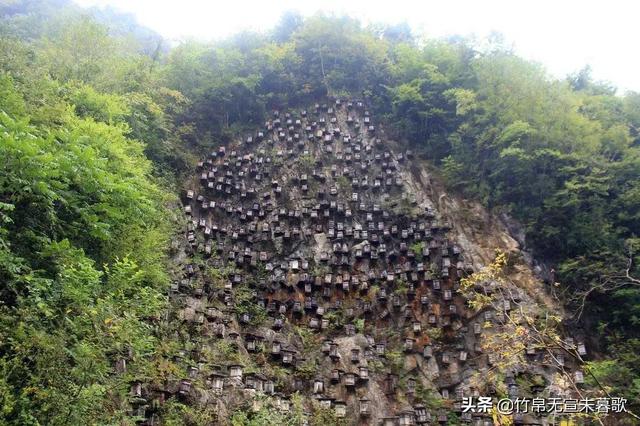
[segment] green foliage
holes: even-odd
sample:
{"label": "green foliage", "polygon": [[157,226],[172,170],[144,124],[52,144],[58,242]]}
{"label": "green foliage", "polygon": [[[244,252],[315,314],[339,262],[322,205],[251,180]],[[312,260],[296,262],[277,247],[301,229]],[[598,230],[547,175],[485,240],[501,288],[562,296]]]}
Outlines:
{"label": "green foliage", "polygon": [[258,326],[265,322],[268,316],[265,308],[262,307],[257,304],[253,292],[248,287],[242,286],[243,287],[236,288],[234,293],[235,297],[234,305],[236,312],[239,317],[245,314],[249,314],[250,318],[250,323],[255,326]]}
{"label": "green foliage", "polygon": [[313,379],[317,373],[318,369],[316,362],[312,359],[307,359],[301,366],[296,367],[296,376],[304,379],[309,380]]}
{"label": "green foliage", "polygon": [[309,173],[312,171],[315,161],[313,157],[310,155],[304,155],[299,157],[300,169],[302,171]]}
{"label": "green foliage", "polygon": [[[230,141],[238,131],[261,124],[268,109],[306,104],[328,94],[364,98],[393,135],[436,164],[450,187],[497,210],[508,212],[526,226],[527,245],[556,269],[555,279],[570,305],[588,293],[582,315],[600,326],[598,338],[609,358],[589,365],[602,384],[631,401],[638,401],[640,294],[636,281],[640,274],[640,93],[617,96],[610,86],[592,81],[588,67],[562,81],[550,78],[541,66],[528,62],[496,43],[481,53],[467,39],[429,40],[417,44],[404,26],[366,28],[351,18],[287,14],[271,34],[243,33],[215,43],[185,42],[166,52],[148,39],[123,37],[124,19],[108,19],[109,29],[67,2],[38,1],[3,4],[0,28],[0,262],[0,424],[87,424],[124,422],[125,402],[126,381],[137,374],[160,375],[150,359],[159,346],[151,321],[161,312],[167,280],[166,244],[170,231],[164,206],[170,198],[164,188],[174,186],[178,176],[191,172],[196,157]],[[177,403],[166,407],[168,424],[203,424],[214,421],[211,413],[193,412]],[[236,289],[238,313],[249,313],[255,326],[266,318],[246,288]],[[131,371],[122,378],[112,373],[113,357],[133,347]],[[392,210],[412,216],[417,210],[407,197]],[[265,418],[278,425],[279,413],[246,414],[247,422]],[[326,314],[336,329],[344,324],[341,310]],[[298,169],[310,172],[315,158],[301,157]],[[219,286],[225,270],[206,278]],[[341,190],[350,188],[349,181],[340,181]],[[221,356],[232,355],[219,347]]]}
{"label": "green foliage", "polygon": [[438,392],[432,389],[425,388],[421,381],[418,381],[416,385],[415,394],[416,401],[424,405],[428,409],[432,412],[435,412],[440,409],[444,407],[444,402]]}
{"label": "green foliage", "polygon": [[343,328],[345,323],[344,312],[340,309],[333,309],[325,313],[324,318],[329,320],[330,326],[333,330],[339,330]]}
{"label": "green foliage", "polygon": [[368,362],[368,366],[371,371],[371,372],[378,373],[382,373],[384,370],[384,365],[381,360],[376,359],[374,359]]}
{"label": "green foliage", "polygon": [[124,99],[116,95],[103,94],[96,91],[92,86],[83,85],[76,88],[71,88],[69,97],[72,104],[74,105],[76,114],[81,117],[90,117],[95,120],[110,124],[122,122],[125,116],[129,114],[127,106]]}
{"label": "green foliage", "polygon": [[212,409],[195,408],[179,402],[174,399],[170,399],[162,408],[162,413],[163,423],[169,426],[180,426],[184,425],[193,426],[204,426],[216,423],[218,419],[217,413]]}
{"label": "green foliage", "polygon": [[422,252],[425,247],[425,242],[423,241],[417,241],[411,245],[410,248],[411,250],[417,258],[421,258],[422,256]]}
{"label": "green foliage", "polygon": [[441,339],[442,337],[442,329],[438,327],[431,327],[426,330],[426,333],[429,337],[431,341],[437,341]]}
{"label": "green foliage", "polygon": [[0,75],[0,109],[12,117],[21,117],[25,115],[25,104],[21,95],[14,90],[14,83],[11,76],[4,73]]}
{"label": "green foliage", "polygon": [[294,426],[303,424],[304,415],[300,398],[295,395],[292,399],[292,409],[287,412],[279,409],[273,405],[271,401],[266,398],[258,401],[258,408],[249,409],[242,408],[234,412],[230,420],[232,426],[264,426],[273,425]]}
{"label": "green foliage", "polygon": [[318,404],[314,404],[313,410],[308,422],[310,426],[323,426],[327,425],[334,426],[346,426],[347,422],[345,419],[341,419],[336,417],[334,410],[327,408],[322,407]]}
{"label": "green foliage", "polygon": [[407,295],[406,294],[408,290],[408,283],[403,280],[399,280],[395,282],[394,294],[405,295]]}
{"label": "green foliage", "polygon": [[516,377],[516,382],[518,386],[522,391],[525,396],[530,397],[534,397],[535,393],[532,388],[542,388],[546,387],[547,383],[543,376],[540,375],[522,374]]}
{"label": "green foliage", "polygon": [[295,332],[302,341],[302,345],[305,353],[311,354],[318,349],[320,343],[319,338],[312,330],[307,327],[294,326]]}
{"label": "green foliage", "polygon": [[388,350],[385,355],[386,361],[393,372],[397,374],[403,369],[405,361],[405,357],[403,353],[399,350]]}
{"label": "green foliage", "polygon": [[637,373],[637,366],[640,359],[640,340],[634,338],[624,342],[617,342],[612,345],[613,349],[618,355],[617,360],[604,360],[587,362],[587,369],[589,374],[585,374],[585,380],[591,385],[595,387],[604,386],[607,391],[612,395],[625,395],[625,397],[629,397],[629,401],[637,401],[640,396],[640,379]]}
{"label": "green foliage", "polygon": [[[164,292],[168,282],[165,253],[170,230],[163,205],[170,198],[152,177],[152,165],[144,156],[144,145],[128,138],[127,104],[119,95],[103,93],[86,83],[63,85],[47,79],[45,70],[53,71],[53,51],[61,47],[61,41],[48,41],[35,50],[37,60],[30,64],[14,60],[16,51],[29,48],[17,41],[12,45],[4,40],[0,45],[2,69],[0,76],[0,156],[3,160],[0,181],[0,280],[0,368],[3,372],[0,384],[0,424],[79,424],[123,422],[129,407],[125,396],[131,378],[147,375],[152,368],[157,342],[152,323],[165,306]],[[55,71],[77,73],[76,77],[93,75],[95,68],[88,57],[73,65],[73,70],[61,65]],[[130,355],[127,374],[114,375],[115,359]]]}
{"label": "green foliage", "polygon": [[352,186],[350,181],[349,180],[346,176],[340,176],[336,179],[336,183],[340,192],[344,194],[350,194],[352,190]]}

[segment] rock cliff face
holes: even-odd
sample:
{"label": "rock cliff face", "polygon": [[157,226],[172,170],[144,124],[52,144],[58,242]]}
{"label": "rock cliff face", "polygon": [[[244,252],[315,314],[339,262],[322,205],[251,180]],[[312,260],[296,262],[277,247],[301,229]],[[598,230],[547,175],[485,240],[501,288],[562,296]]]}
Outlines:
{"label": "rock cliff face", "polygon": [[[181,243],[183,268],[170,293],[172,309],[167,319],[186,326],[183,349],[170,356],[185,368],[183,373],[172,372],[166,384],[145,384],[137,392],[159,404],[168,397],[177,397],[190,404],[218,407],[220,425],[239,407],[255,408],[266,403],[284,411],[292,409],[292,398],[310,415],[326,409],[347,424],[400,425],[463,422],[493,424],[489,415],[461,411],[462,396],[562,396],[579,394],[582,375],[572,360],[584,354],[583,344],[555,333],[555,319],[563,315],[519,253],[519,246],[502,222],[474,204],[449,196],[415,156],[387,138],[361,101],[332,100],[305,110],[274,112],[265,126],[204,158],[182,196],[188,225]],[[480,272],[494,261],[497,249],[508,255],[504,275]],[[516,423],[543,424],[547,419],[516,415]],[[151,410],[146,413],[148,424],[161,421]],[[474,277],[461,286],[461,278]]]}

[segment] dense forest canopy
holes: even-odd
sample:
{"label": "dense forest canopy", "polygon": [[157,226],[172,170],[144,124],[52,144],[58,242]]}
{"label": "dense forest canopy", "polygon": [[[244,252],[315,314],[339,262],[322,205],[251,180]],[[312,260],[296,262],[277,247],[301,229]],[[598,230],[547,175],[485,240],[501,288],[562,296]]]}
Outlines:
{"label": "dense forest canopy", "polygon": [[[406,26],[369,26],[347,17],[285,15],[271,33],[242,33],[216,43],[184,42],[168,50],[154,34],[117,15],[86,13],[66,1],[4,1],[0,6],[0,340],[0,424],[115,424],[126,419],[126,386],[135,376],[161,379],[171,367],[157,362],[157,353],[168,350],[170,330],[160,329],[157,320],[166,302],[162,295],[169,284],[167,255],[172,223],[170,208],[181,177],[192,169],[198,155],[226,143],[241,129],[263,122],[268,108],[302,105],[326,96],[352,96],[366,99],[394,135],[434,165],[451,189],[519,220],[526,229],[528,250],[556,270],[550,287],[575,314],[575,323],[587,329],[602,355],[590,368],[610,394],[627,397],[636,412],[640,411],[640,104],[640,93],[617,94],[612,86],[591,80],[588,68],[562,80],[551,78],[540,65],[523,60],[497,42],[481,50],[467,39],[415,40]],[[113,374],[114,360],[127,351],[135,361],[125,377]],[[197,415],[176,407],[172,417],[198,423]]]}

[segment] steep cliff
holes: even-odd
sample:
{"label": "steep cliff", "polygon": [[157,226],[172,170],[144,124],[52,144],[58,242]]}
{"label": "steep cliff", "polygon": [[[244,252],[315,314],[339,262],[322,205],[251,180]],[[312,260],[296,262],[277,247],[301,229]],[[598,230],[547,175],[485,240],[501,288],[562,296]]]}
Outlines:
{"label": "steep cliff", "polygon": [[[330,100],[304,110],[274,112],[265,126],[210,154],[198,164],[198,174],[186,184],[183,196],[186,229],[176,245],[181,269],[169,295],[172,307],[166,321],[178,325],[175,338],[184,346],[165,355],[181,366],[181,371],[168,371],[166,383],[135,382],[132,391],[140,398],[139,411],[151,425],[162,421],[158,408],[169,398],[177,398],[188,405],[217,408],[217,423],[226,425],[237,410],[252,412],[268,406],[283,412],[301,411],[300,423],[324,413],[338,423],[400,425],[467,422],[493,424],[492,413],[463,412],[462,397],[580,396],[583,376],[577,362],[586,352],[579,336],[561,338],[562,310],[547,293],[503,223],[476,204],[449,195],[425,163],[387,137],[361,101]],[[545,424],[550,418],[515,415],[516,423]]]}

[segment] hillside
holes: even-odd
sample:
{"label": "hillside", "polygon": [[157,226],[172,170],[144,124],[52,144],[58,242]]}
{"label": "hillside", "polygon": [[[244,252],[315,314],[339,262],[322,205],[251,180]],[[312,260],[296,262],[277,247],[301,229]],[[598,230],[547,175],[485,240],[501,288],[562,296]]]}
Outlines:
{"label": "hillside", "polygon": [[[586,352],[583,336],[572,334],[554,342],[560,324],[551,322],[538,329],[545,314],[557,310],[522,259],[516,243],[498,223],[470,231],[474,218],[462,218],[471,211],[446,202],[410,151],[398,152],[361,101],[337,100],[301,110],[274,112],[264,126],[213,152],[198,164],[198,178],[190,181],[183,195],[188,222],[185,237],[184,273],[171,289],[172,314],[167,321],[184,323],[184,346],[194,348],[173,361],[189,374],[168,376],[166,382],[135,384],[133,389],[141,398],[141,411],[155,423],[163,417],[151,408],[158,399],[175,397],[191,405],[213,410],[216,424],[237,420],[239,410],[277,410],[284,419],[324,409],[339,424],[413,424],[492,421],[491,414],[461,413],[462,395],[486,395],[578,397],[585,379],[580,364]],[[497,250],[511,258],[496,267],[495,276],[473,276],[494,261]],[[516,415],[517,424],[541,424],[551,419]],[[301,407],[290,408],[293,400]]]}
{"label": "hillside", "polygon": [[[0,424],[38,425],[129,424],[195,425],[404,424],[549,424],[568,419],[579,424],[635,425],[640,411],[640,257],[640,95],[592,80],[588,67],[559,81],[496,40],[416,39],[407,26],[364,25],[353,18],[285,14],[271,32],[239,34],[213,43],[186,41],[170,48],[129,16],[110,11],[84,10],[67,1],[8,1],[0,6],[0,374]],[[514,416],[463,412],[463,397],[530,398],[539,397],[599,400],[600,412]]]}

